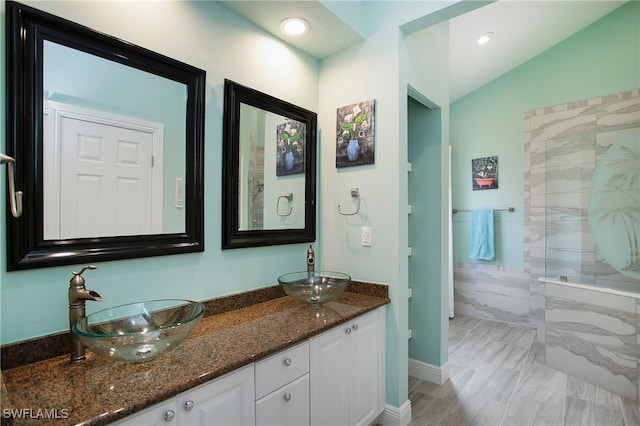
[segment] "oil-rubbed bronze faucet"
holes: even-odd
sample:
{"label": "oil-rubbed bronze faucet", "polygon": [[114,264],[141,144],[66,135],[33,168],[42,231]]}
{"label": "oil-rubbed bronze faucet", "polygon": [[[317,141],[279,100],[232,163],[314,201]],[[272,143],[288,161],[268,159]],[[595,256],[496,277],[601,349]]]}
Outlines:
{"label": "oil-rubbed bronze faucet", "polygon": [[85,289],[85,281],[82,275],[85,270],[95,270],[97,267],[93,265],[88,265],[79,272],[72,272],[74,276],[70,281],[70,285],[68,293],[69,303],[69,314],[71,341],[71,348],[70,363],[78,363],[85,360],[85,347],[79,340],[77,336],[71,329],[76,322],[85,316],[85,300],[102,301],[101,295],[94,291]]}

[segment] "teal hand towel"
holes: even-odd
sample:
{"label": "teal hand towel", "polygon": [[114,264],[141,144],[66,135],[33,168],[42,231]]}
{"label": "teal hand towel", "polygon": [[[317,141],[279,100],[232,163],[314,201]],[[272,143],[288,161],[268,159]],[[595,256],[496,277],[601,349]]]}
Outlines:
{"label": "teal hand towel", "polygon": [[474,259],[491,260],[495,259],[494,236],[494,210],[472,210],[471,215],[470,236],[469,257]]}

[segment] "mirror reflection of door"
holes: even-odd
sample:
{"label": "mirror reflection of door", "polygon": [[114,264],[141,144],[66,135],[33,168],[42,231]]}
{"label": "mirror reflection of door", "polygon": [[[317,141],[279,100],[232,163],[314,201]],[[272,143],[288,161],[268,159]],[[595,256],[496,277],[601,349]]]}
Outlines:
{"label": "mirror reflection of door", "polygon": [[163,139],[163,125],[157,124],[52,102],[45,112],[44,156],[46,184],[44,203],[44,239],[63,239],[105,236],[155,234],[162,233],[162,163],[161,158]]}
{"label": "mirror reflection of door", "polygon": [[188,96],[184,84],[46,40],[44,44],[43,82],[44,114],[43,148],[44,164],[43,168],[44,240],[179,233],[185,230],[184,186],[185,172],[186,101]]}

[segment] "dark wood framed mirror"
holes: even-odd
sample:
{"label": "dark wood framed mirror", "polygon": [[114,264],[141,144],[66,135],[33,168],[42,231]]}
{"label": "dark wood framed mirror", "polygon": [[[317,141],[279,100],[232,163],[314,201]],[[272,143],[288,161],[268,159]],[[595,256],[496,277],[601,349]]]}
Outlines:
{"label": "dark wood framed mirror", "polygon": [[7,270],[16,270],[101,261],[204,251],[204,151],[205,71],[70,21],[9,0],[6,4],[7,153],[16,159],[15,187],[23,192],[23,215],[16,219],[7,211]]}
{"label": "dark wood framed mirror", "polygon": [[222,223],[222,249],[228,249],[307,242],[315,241],[316,223],[316,160],[317,114],[313,112],[227,79],[224,88]]}

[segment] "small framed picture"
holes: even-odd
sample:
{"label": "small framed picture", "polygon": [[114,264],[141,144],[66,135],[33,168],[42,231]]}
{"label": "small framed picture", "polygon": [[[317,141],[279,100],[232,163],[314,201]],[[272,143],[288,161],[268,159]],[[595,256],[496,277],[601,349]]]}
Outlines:
{"label": "small framed picture", "polygon": [[375,113],[375,100],[368,100],[337,108],[336,142],[336,166],[337,168],[359,165],[370,164],[374,164],[374,151],[375,129],[374,123]]}
{"label": "small framed picture", "polygon": [[477,190],[498,189],[498,156],[490,156],[492,157],[487,157],[472,159],[472,187],[474,191]]}
{"label": "small framed picture", "polygon": [[306,139],[306,124],[294,120],[290,120],[285,123],[280,124],[276,126],[276,137],[277,141],[276,146],[276,175],[281,176],[304,173],[306,149],[305,143]]}

